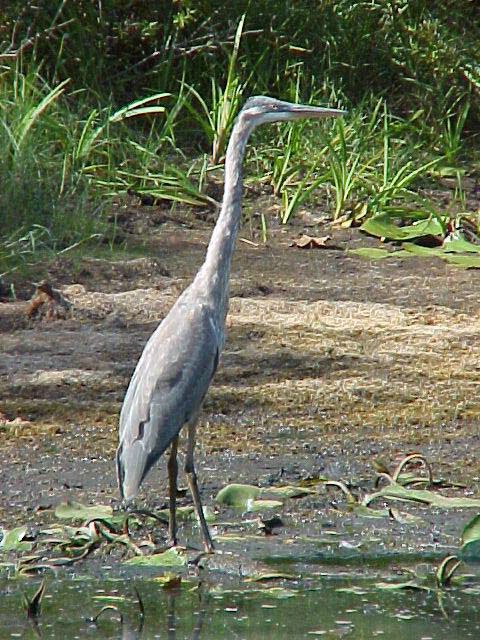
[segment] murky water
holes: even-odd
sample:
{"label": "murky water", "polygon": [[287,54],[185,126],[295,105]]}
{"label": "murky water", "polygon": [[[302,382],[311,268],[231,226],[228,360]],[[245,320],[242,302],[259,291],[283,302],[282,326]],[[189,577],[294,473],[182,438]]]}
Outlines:
{"label": "murky water", "polygon": [[[187,576],[179,587],[167,589],[152,574],[147,577],[138,573],[118,578],[95,578],[78,575],[48,580],[40,617],[37,626],[27,618],[23,602],[23,593],[31,597],[40,583],[37,579],[5,579],[0,582],[0,638],[104,638],[145,639],[154,638],[185,639],[246,638],[251,639],[324,637],[366,639],[382,637],[392,640],[428,640],[478,638],[480,630],[480,582],[477,575],[469,578],[463,586],[441,591],[408,590],[394,591],[378,589],[378,571],[371,567],[328,567],[322,566],[298,580],[280,580],[270,583],[248,583],[207,570],[202,578]],[[95,625],[91,620],[107,604],[118,608],[105,611]],[[396,579],[396,566],[390,566],[387,573],[392,580]],[[143,620],[135,590],[139,592],[144,610]]]}

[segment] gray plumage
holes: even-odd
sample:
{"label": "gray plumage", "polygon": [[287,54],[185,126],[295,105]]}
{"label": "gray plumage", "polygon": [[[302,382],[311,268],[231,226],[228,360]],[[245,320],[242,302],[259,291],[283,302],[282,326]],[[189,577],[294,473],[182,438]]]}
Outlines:
{"label": "gray plumage", "polygon": [[340,116],[344,111],[293,104],[262,96],[249,99],[236,120],[226,154],[224,192],[222,207],[209,244],[205,261],[192,283],[181,295],[146,344],[129,385],[121,411],[117,457],[117,468],[120,493],[126,501],[134,497],[147,473],[160,456],[172,445],[169,462],[170,510],[169,536],[171,544],[176,544],[175,498],[176,492],[178,434],[184,425],[188,425],[188,442],[186,458],[186,471],[202,533],[206,550],[212,552],[213,544],[203,515],[193,462],[196,423],[199,411],[216,369],[225,339],[224,329],[229,299],[229,281],[231,261],[240,222],[242,191],[242,164],[248,137],[255,127],[266,122],[285,121],[309,117]]}

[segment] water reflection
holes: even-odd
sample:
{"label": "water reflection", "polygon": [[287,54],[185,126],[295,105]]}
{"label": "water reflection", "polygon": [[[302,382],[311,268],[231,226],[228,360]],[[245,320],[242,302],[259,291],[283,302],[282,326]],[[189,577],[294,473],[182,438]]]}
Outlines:
{"label": "water reflection", "polygon": [[[176,605],[177,595],[173,594],[167,594],[167,608],[168,640],[177,640],[177,636],[176,631],[177,627],[176,610]],[[200,640],[202,629],[206,613],[205,607],[203,607],[193,613],[196,614],[196,620],[191,637],[192,640]]]}
{"label": "water reflection", "polygon": [[[354,638],[364,640],[382,636],[394,640],[428,637],[437,640],[460,640],[480,637],[480,612],[476,604],[480,591],[479,578],[473,578],[467,587],[449,589],[445,592],[405,590],[380,590],[373,577],[348,575],[308,578],[308,587],[276,582],[272,584],[220,583],[220,578],[213,576],[211,584],[198,587],[193,583],[184,582],[177,588],[167,589],[152,577],[148,579],[97,581],[87,578],[80,580],[68,579],[51,581],[48,585],[40,617],[36,620],[27,618],[18,581],[0,581],[0,639],[18,637],[46,640],[89,637],[93,639],[120,638],[124,640],[147,640],[158,638],[173,640],[212,640],[236,637],[270,639],[318,636]],[[136,584],[138,595],[132,593]]]}

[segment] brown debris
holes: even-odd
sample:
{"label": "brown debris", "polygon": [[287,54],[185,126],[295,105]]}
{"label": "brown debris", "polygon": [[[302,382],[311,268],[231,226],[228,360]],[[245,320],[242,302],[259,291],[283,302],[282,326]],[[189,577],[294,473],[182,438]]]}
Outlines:
{"label": "brown debris", "polygon": [[35,293],[30,302],[27,309],[27,315],[29,319],[38,318],[45,318],[46,320],[65,319],[71,315],[72,308],[72,304],[59,290],[52,287],[50,283],[45,280],[37,284]]}
{"label": "brown debris", "polygon": [[306,234],[302,234],[299,238],[294,239],[289,246],[304,249],[320,248],[321,249],[329,249],[342,250],[338,245],[330,244],[331,236],[313,237]]}

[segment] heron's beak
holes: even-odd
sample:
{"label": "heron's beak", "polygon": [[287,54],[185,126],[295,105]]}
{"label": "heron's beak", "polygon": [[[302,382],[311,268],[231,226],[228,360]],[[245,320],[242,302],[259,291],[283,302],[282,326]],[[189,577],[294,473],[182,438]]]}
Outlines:
{"label": "heron's beak", "polygon": [[298,118],[311,118],[334,117],[338,117],[347,114],[348,112],[344,110],[329,108],[317,107],[309,105],[293,105],[289,112],[293,117]]}

